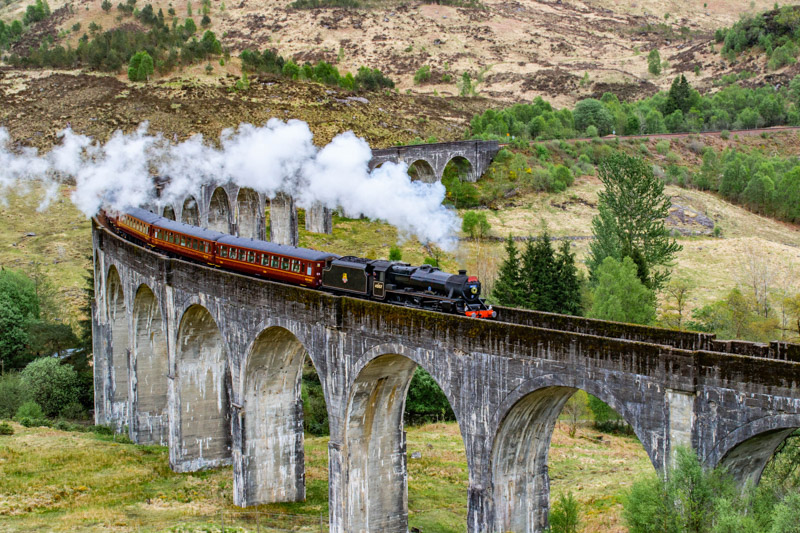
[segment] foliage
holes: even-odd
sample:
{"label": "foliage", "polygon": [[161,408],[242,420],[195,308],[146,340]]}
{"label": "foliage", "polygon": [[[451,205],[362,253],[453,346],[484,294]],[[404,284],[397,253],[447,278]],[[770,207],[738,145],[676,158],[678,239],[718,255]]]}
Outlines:
{"label": "foliage", "polygon": [[14,420],[21,420],[27,418],[36,420],[44,418],[45,414],[40,405],[34,401],[30,400],[23,403],[17,410],[14,416]]}
{"label": "foliage", "polygon": [[657,49],[654,49],[649,52],[647,59],[648,67],[648,71],[652,74],[657,76],[661,74],[661,60],[660,55]]}
{"label": "foliage", "polygon": [[589,99],[578,102],[573,110],[566,108],[558,110],[539,97],[529,104],[516,104],[504,109],[490,109],[472,118],[470,125],[472,135],[476,138],[506,140],[510,136],[528,140],[593,136],[594,128],[586,132],[593,125],[599,135],[606,135],[612,131],[622,135],[651,134],[674,132],[693,132],[800,124],[800,75],[796,82],[776,88],[766,85],[754,88],[741,87],[734,80],[715,92],[702,96],[693,88],[683,75],[675,77],[669,91],[631,102],[621,102],[614,94],[607,93],[599,100]]}
{"label": "foliage", "polygon": [[800,493],[796,492],[792,492],[786,497],[784,501],[777,505],[774,510],[773,525],[770,533],[800,533]]}
{"label": "foliage", "polygon": [[506,258],[502,265],[492,293],[493,298],[501,305],[526,308],[549,312],[577,315],[581,313],[581,282],[574,261],[574,257],[568,241],[563,241],[557,253],[553,250],[549,234],[545,231],[534,240],[528,239],[521,258],[512,237],[508,237],[506,244]]}
{"label": "foliage", "polygon": [[50,15],[50,9],[46,0],[36,0],[35,4],[28,6],[23,17],[23,24],[27,26],[45,19]]}
{"label": "foliage", "polygon": [[68,404],[60,411],[59,415],[64,418],[71,420],[85,420],[87,417],[87,413],[82,404],[78,402],[72,402]]}
{"label": "foliage", "polygon": [[507,306],[516,307],[521,306],[523,298],[523,294],[521,288],[521,276],[519,252],[511,234],[507,236],[505,248],[506,256],[501,266],[493,289],[492,296],[499,304]]}
{"label": "foliage", "polygon": [[[32,48],[26,56],[13,55],[8,59],[11,64],[31,67],[84,68],[115,72],[130,64],[132,58],[138,53],[145,52],[151,57],[153,69],[163,73],[168,72],[180,63],[187,64],[208,59],[210,55],[219,55],[222,51],[221,45],[212,32],[207,32],[200,41],[194,36],[198,28],[190,17],[181,25],[174,18],[171,26],[167,26],[162,9],[156,14],[151,4],[147,4],[140,10],[135,9],[135,0],[129,0],[124,4],[120,3],[118,7],[122,12],[135,17],[150,30],[146,31],[133,25],[125,25],[99,34],[100,27],[95,23],[90,24],[93,36],[91,41],[87,35],[80,37],[76,49],[69,44],[65,47],[61,45],[54,46],[45,39],[38,48]],[[140,55],[131,72],[138,80],[149,71],[150,62],[145,60],[143,70],[138,68],[144,57]]]}
{"label": "foliage", "polygon": [[29,399],[28,391],[21,382],[20,377],[18,372],[8,372],[0,376],[0,419],[10,419],[14,417],[21,405]]}
{"label": "foliage", "polygon": [[587,136],[592,137],[598,135],[603,136],[610,134],[614,126],[614,120],[609,110],[605,107],[601,101],[591,98],[582,100],[577,103],[573,112],[574,126],[577,131],[584,131],[590,126],[594,126],[597,131],[596,135],[592,135],[587,132]]}
{"label": "foliage", "polygon": [[487,235],[491,227],[484,212],[467,211],[469,212],[464,213],[462,220],[462,231],[474,239],[483,237]]}
{"label": "foliage", "polygon": [[311,361],[307,358],[306,362],[303,369],[301,392],[303,403],[303,416],[304,430],[313,435],[329,435],[329,426],[327,409],[320,379]]}
{"label": "foliage", "polygon": [[610,432],[619,430],[621,426],[626,426],[623,418],[613,409],[607,404],[598,398],[592,395],[588,395],[588,406],[594,421],[594,425],[598,430]]}
{"label": "foliage", "polygon": [[360,3],[356,0],[296,0],[289,4],[289,7],[295,9],[314,9],[331,7],[344,8],[356,8],[360,7]]}
{"label": "foliage", "polygon": [[21,374],[21,380],[23,384],[29,391],[32,398],[40,405],[47,416],[56,416],[67,404],[80,401],[80,390],[78,376],[76,372],[71,366],[62,364],[58,359],[48,357],[38,359],[27,365]]}
{"label": "foliage", "polygon": [[390,246],[389,255],[389,260],[392,261],[400,261],[402,258],[402,251],[399,246],[395,245]]}
{"label": "foliage", "polygon": [[580,525],[580,512],[578,503],[571,491],[557,499],[550,512],[549,518],[550,524],[550,533],[578,533]]}
{"label": "foliage", "polygon": [[0,337],[0,359],[5,369],[22,368],[30,358],[27,348],[30,338],[28,325],[40,317],[40,309],[34,282],[23,274],[9,269],[0,269],[0,329],[3,333]]}
{"label": "foliage", "polygon": [[3,422],[1,423],[0,424],[0,435],[4,435],[6,436],[13,435],[14,433],[14,428],[7,422]]}
{"label": "foliage", "polygon": [[152,57],[144,50],[133,55],[130,60],[128,70],[128,78],[132,81],[148,81],[151,74],[153,73],[154,69]]}
{"label": "foliage", "polygon": [[[682,248],[674,239],[670,239],[664,220],[668,214],[671,203],[664,193],[664,183],[654,177],[652,167],[639,158],[617,153],[603,160],[599,167],[599,177],[605,188],[599,194],[598,213],[592,221],[594,239],[590,245],[590,252],[587,261],[591,279],[596,280],[599,267],[607,257],[614,258],[618,264],[626,257],[631,258],[637,268],[637,275],[646,288],[657,291],[669,280],[669,267],[676,254]],[[644,315],[637,314],[638,319],[645,319]]]}
{"label": "foliage", "polygon": [[431,76],[431,69],[429,65],[423,65],[416,71],[413,79],[415,84],[421,84],[430,80]]}
{"label": "foliage", "polygon": [[637,274],[637,266],[630,257],[626,256],[621,262],[611,256],[606,256],[596,271],[594,287],[592,294],[593,302],[588,316],[592,318],[639,324],[651,324],[655,318],[655,293],[643,284]]}
{"label": "foliage", "polygon": [[444,393],[432,377],[422,367],[417,367],[410,385],[406,401],[404,419],[408,424],[419,424],[434,421],[450,421],[455,420],[455,416],[448,400]]}

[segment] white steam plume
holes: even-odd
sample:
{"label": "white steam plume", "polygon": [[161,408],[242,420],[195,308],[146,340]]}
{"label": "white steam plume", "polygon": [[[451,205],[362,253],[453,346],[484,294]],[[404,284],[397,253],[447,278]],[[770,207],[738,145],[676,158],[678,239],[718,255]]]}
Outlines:
{"label": "white steam plume", "polygon": [[[170,144],[160,135],[148,135],[146,122],[130,135],[117,131],[107,143],[101,144],[67,129],[61,132],[62,143],[42,157],[33,149],[11,150],[8,132],[0,127],[0,198],[4,190],[35,180],[43,183],[48,189],[44,204],[56,193],[60,178],[73,177],[77,183],[71,199],[85,215],[92,216],[102,207],[121,211],[127,208],[180,202],[189,195],[197,195],[204,184],[231,182],[260,192],[271,198],[282,192],[294,197],[298,206],[308,209],[315,205],[344,210],[346,214],[383,220],[397,227],[402,235],[412,235],[447,249],[454,245],[459,218],[442,205],[446,189],[439,183],[411,182],[404,164],[387,163],[370,172],[368,166],[372,154],[367,142],[348,131],[320,150],[313,145],[313,136],[307,124],[301,121],[271,119],[266,125],[259,127],[247,124],[221,132],[219,148],[207,145],[200,134],[178,144]],[[154,174],[169,180],[158,197],[154,185]]]}

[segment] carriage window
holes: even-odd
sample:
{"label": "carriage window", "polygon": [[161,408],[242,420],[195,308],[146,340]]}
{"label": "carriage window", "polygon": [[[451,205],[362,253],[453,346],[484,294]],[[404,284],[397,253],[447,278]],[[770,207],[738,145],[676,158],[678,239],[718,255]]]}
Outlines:
{"label": "carriage window", "polygon": [[204,249],[205,253],[209,253],[210,251],[210,246],[208,242],[204,243]]}
{"label": "carriage window", "polygon": [[261,257],[261,264],[264,266],[269,266],[269,255],[265,254],[264,253]]}
{"label": "carriage window", "polygon": [[186,243],[185,236],[181,236],[180,239],[180,246],[186,246]]}
{"label": "carriage window", "polygon": [[276,256],[273,256],[272,261],[272,266],[273,268],[277,268],[281,267],[279,265],[280,258]]}
{"label": "carriage window", "polygon": [[301,270],[301,265],[299,261],[293,260],[292,263],[292,271],[296,273],[299,273]]}
{"label": "carriage window", "polygon": [[193,239],[192,244],[194,250],[198,250],[199,246],[197,245],[199,244],[197,240],[195,239]]}
{"label": "carriage window", "polygon": [[312,266],[309,265],[307,268],[307,276],[311,276],[312,274]]}
{"label": "carriage window", "polygon": [[282,263],[282,267],[280,267],[284,270],[289,270],[289,268],[290,260],[287,258],[283,258]]}
{"label": "carriage window", "polygon": [[220,256],[224,258],[227,258],[227,250],[226,248],[221,246],[220,249]]}
{"label": "carriage window", "polygon": [[248,253],[248,262],[254,263],[255,261],[255,253],[251,251],[249,252]]}

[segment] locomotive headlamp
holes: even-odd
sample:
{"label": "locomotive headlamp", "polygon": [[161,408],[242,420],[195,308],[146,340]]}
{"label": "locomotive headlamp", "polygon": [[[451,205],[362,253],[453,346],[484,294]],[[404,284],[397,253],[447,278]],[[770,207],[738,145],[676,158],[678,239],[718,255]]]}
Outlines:
{"label": "locomotive headlamp", "polygon": [[471,287],[471,293],[473,294],[477,294],[478,292],[478,288],[476,286],[472,286],[474,287]]}

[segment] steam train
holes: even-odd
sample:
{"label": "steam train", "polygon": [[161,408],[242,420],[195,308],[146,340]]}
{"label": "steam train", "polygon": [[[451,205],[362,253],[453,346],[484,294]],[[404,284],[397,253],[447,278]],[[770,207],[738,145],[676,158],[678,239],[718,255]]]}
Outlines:
{"label": "steam train", "polygon": [[142,209],[134,208],[118,214],[102,212],[98,218],[117,234],[136,243],[149,246],[170,256],[191,260],[266,279],[294,284],[335,293],[412,307],[479,318],[495,318],[497,313],[481,299],[481,285],[478,279],[462,270],[457,274],[446,273],[431,265],[413,266],[407,263],[346,256],[235,236],[171,220]]}

